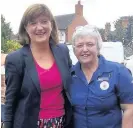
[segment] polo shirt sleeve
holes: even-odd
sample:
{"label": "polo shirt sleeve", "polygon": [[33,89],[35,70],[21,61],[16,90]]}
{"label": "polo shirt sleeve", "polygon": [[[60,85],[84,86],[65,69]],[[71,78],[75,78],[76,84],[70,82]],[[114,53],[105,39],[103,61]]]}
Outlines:
{"label": "polo shirt sleeve", "polygon": [[120,102],[120,104],[133,104],[133,78],[130,73],[128,69],[124,66],[122,66],[119,68],[118,79],[117,92]]}

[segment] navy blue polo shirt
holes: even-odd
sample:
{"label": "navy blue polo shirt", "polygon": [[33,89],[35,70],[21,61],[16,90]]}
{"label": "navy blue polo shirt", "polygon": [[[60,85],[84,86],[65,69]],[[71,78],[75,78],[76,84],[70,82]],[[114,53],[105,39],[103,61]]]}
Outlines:
{"label": "navy blue polo shirt", "polygon": [[80,67],[80,63],[78,62],[72,69],[71,76],[72,74],[72,83],[70,87],[69,88],[69,92],[71,96],[73,106],[74,124],[75,128],[121,128],[122,120],[122,113],[120,108],[120,104],[133,104],[133,79],[131,75],[125,66],[122,65],[117,63],[105,60],[103,56],[99,56],[99,64],[98,68],[94,73],[91,80],[88,83]]}

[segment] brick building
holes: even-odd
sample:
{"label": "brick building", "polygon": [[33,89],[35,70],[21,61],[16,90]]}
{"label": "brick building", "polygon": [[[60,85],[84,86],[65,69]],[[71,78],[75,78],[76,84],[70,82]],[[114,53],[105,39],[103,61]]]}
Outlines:
{"label": "brick building", "polygon": [[87,24],[88,24],[83,15],[83,4],[82,6],[79,0],[78,2],[75,6],[75,13],[71,14],[63,15],[55,16],[55,20],[56,20],[59,31],[59,38],[61,43],[71,43],[72,35],[74,31],[77,26],[83,26]]}

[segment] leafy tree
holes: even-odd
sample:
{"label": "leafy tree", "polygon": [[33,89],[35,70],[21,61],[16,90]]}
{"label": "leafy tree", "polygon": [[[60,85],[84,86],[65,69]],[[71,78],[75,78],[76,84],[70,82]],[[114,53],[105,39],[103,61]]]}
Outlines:
{"label": "leafy tree", "polygon": [[22,47],[17,41],[13,40],[8,40],[6,43],[6,52],[9,53],[18,49]]}
{"label": "leafy tree", "polygon": [[10,40],[13,34],[12,30],[10,26],[10,23],[7,23],[5,20],[4,16],[2,14],[1,17],[1,50],[5,52],[6,52],[6,44],[7,40]]}
{"label": "leafy tree", "polygon": [[[133,16],[123,16],[125,17],[120,17],[119,19],[115,21],[115,32],[114,30],[115,34],[115,37],[117,41],[121,41],[123,43],[124,47],[125,55],[128,56],[132,55],[133,53]],[[125,19],[126,19],[126,23],[125,21],[126,24],[123,24]]]}
{"label": "leafy tree", "polygon": [[110,41],[116,41],[116,35],[115,31],[109,31],[107,37],[107,39],[105,39],[106,34],[105,33],[105,29],[101,29],[103,28],[99,29],[99,32],[101,35],[103,42]]}
{"label": "leafy tree", "polygon": [[[123,43],[125,46],[129,45],[130,42],[132,42],[133,34],[133,16],[124,16],[126,17],[121,17],[117,20],[115,22],[115,26],[116,40],[123,42]],[[126,26],[123,25],[123,22],[126,18],[128,21]]]}
{"label": "leafy tree", "polygon": [[98,30],[101,36],[103,41],[105,41],[105,29],[101,29],[103,28],[99,29]]}

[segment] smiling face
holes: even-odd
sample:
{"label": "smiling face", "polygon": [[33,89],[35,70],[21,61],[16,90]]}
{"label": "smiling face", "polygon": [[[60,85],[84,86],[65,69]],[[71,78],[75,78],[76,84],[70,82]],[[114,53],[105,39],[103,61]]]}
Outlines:
{"label": "smiling face", "polygon": [[37,18],[35,18],[29,22],[28,23],[26,27],[26,31],[28,34],[31,42],[29,43],[44,43],[49,41],[50,36],[52,29],[51,20],[50,22],[49,18],[43,15],[38,16]]}
{"label": "smiling face", "polygon": [[77,58],[81,64],[87,64],[94,63],[97,59],[98,52],[97,43],[95,38],[90,36],[80,36],[82,37],[78,37],[75,41],[74,48],[74,53]]}

